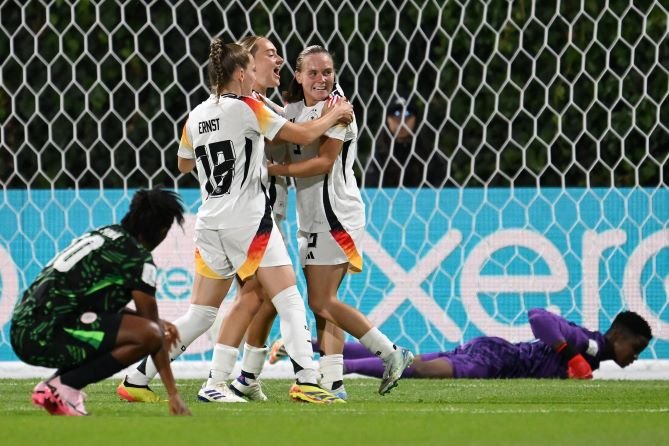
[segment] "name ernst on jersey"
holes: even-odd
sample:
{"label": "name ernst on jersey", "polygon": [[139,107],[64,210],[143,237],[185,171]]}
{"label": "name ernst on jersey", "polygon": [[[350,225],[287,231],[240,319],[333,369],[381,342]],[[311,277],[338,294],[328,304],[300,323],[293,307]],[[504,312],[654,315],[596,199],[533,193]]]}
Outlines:
{"label": "name ernst on jersey", "polygon": [[216,131],[220,129],[219,120],[219,118],[215,118],[217,119],[214,119],[198,122],[198,128],[199,134],[201,134],[209,132]]}

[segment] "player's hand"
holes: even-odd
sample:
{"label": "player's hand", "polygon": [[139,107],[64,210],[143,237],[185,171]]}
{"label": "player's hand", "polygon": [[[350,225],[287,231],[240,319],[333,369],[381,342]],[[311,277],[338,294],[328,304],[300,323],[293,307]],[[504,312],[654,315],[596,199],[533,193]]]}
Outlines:
{"label": "player's hand", "polygon": [[323,108],[321,116],[323,116],[329,113],[337,113],[339,123],[347,126],[353,121],[354,117],[352,104],[345,99],[337,95],[330,95]]}
{"label": "player's hand", "polygon": [[271,176],[283,176],[281,172],[280,171],[282,165],[268,160],[267,165],[268,175]]}
{"label": "player's hand", "polygon": [[168,401],[169,411],[171,415],[182,416],[188,416],[192,415],[191,411],[185,404],[178,393],[177,394],[170,396]]}
{"label": "player's hand", "polygon": [[593,376],[591,367],[589,364],[581,354],[577,354],[567,362],[567,375],[569,379],[592,379]]}
{"label": "player's hand", "polygon": [[180,336],[177,327],[172,323],[168,321],[161,320],[164,332],[164,336],[165,344],[169,347],[168,350],[175,346],[180,340]]}

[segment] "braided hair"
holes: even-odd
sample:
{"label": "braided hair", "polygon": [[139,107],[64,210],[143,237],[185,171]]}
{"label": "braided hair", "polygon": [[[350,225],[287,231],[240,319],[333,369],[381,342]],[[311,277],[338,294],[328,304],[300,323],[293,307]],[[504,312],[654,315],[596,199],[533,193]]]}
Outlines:
{"label": "braided hair", "polygon": [[245,69],[248,65],[250,60],[250,53],[240,45],[233,43],[225,43],[219,38],[214,38],[210,45],[210,50],[208,70],[208,76],[212,93],[219,97],[220,93],[224,86],[231,81],[235,70],[240,67]]}

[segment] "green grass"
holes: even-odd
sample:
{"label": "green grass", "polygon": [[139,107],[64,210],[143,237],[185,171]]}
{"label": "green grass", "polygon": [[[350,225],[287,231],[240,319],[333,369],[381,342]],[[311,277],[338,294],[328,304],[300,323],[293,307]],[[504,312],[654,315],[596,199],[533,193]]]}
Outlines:
{"label": "green grass", "polygon": [[[481,381],[459,380],[403,380],[391,394],[381,398],[376,392],[379,381],[371,379],[349,379],[346,383],[350,401],[347,405],[321,406],[293,403],[286,397],[290,382],[285,380],[266,380],[264,386],[270,402],[224,405],[198,403],[194,398],[201,381],[179,381],[180,390],[193,412],[193,417],[184,418],[168,417],[166,404],[132,404],[121,402],[115,396],[116,381],[109,380],[88,387],[87,408],[93,416],[78,418],[53,417],[29,403],[30,391],[36,380],[0,380],[0,445],[95,445],[187,445],[198,446],[211,445],[331,445],[343,446],[366,445],[462,445],[466,444],[517,445],[665,445],[669,438],[669,381],[617,381],[497,380]],[[164,389],[158,384],[155,389],[164,395]]]}

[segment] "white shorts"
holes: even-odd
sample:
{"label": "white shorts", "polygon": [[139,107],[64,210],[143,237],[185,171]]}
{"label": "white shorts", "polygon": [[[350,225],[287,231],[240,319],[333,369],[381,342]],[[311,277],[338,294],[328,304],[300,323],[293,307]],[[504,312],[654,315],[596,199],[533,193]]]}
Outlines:
{"label": "white shorts", "polygon": [[360,242],[364,232],[364,227],[349,231],[343,230],[335,230],[328,232],[310,233],[302,231],[298,231],[298,241],[300,261],[302,267],[309,265],[337,265],[347,263],[349,264],[349,272],[356,273],[362,271],[362,251]]}
{"label": "white shorts", "polygon": [[[207,277],[214,277],[211,272],[223,278],[231,278],[238,275],[243,282],[254,275],[258,267],[267,267],[287,265],[292,265],[284,241],[275,224],[269,234],[262,227],[255,226],[232,228],[221,230],[196,229],[195,233],[196,257],[196,271]],[[198,263],[198,253],[201,259]]]}

